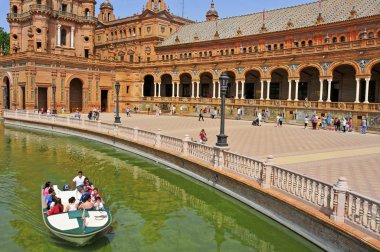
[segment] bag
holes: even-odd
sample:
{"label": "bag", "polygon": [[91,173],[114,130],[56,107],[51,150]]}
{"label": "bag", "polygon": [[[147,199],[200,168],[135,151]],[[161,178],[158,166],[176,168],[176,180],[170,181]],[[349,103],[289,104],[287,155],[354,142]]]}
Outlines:
{"label": "bag", "polygon": [[207,137],[205,137],[201,140],[204,142],[207,142],[208,138],[207,140]]}
{"label": "bag", "polygon": [[63,187],[63,191],[69,191],[70,190],[70,186],[67,184],[66,183]]}

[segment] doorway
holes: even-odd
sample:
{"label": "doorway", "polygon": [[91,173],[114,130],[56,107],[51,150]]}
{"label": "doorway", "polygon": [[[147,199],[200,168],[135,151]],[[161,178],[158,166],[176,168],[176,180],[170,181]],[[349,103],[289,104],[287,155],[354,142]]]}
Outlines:
{"label": "doorway", "polygon": [[26,103],[25,98],[26,100],[25,90],[25,86],[24,86],[22,87],[21,88],[22,102],[22,110],[25,110],[26,108]]}
{"label": "doorway", "polygon": [[45,113],[47,110],[47,88],[43,88],[39,87],[38,90],[38,108],[40,111],[42,108]]}
{"label": "doorway", "polygon": [[82,89],[83,85],[81,80],[77,78],[74,78],[70,83],[70,112],[75,112],[76,110],[81,111],[82,111]]}
{"label": "doorway", "polygon": [[101,90],[101,111],[103,112],[107,112],[108,110],[108,90]]}

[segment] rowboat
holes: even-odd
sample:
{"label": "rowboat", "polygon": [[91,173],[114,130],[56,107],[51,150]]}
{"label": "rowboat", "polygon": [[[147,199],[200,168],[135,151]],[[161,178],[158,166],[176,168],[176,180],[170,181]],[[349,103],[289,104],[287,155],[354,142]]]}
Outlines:
{"label": "rowboat", "polygon": [[[43,189],[41,195],[42,215],[44,223],[49,230],[56,236],[77,246],[83,246],[92,242],[96,236],[98,237],[106,233],[110,228],[112,221],[112,217],[109,210],[105,204],[104,206],[104,210],[80,210],[61,213],[48,216],[48,211],[44,206]],[[62,204],[68,203],[68,198],[75,197],[78,201],[82,195],[77,190],[71,191],[62,191],[55,184],[53,187],[57,197],[61,198]]]}

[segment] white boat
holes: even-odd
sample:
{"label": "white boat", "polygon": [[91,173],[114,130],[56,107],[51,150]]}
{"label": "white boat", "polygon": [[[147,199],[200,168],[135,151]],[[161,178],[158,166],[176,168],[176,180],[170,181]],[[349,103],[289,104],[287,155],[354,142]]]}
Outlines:
{"label": "white boat", "polygon": [[[61,213],[48,216],[47,214],[48,210],[44,206],[43,189],[41,194],[42,216],[46,226],[53,234],[62,239],[75,244],[78,246],[83,246],[90,243],[94,238],[107,232],[112,224],[112,217],[108,208],[104,204],[104,210],[80,210]],[[54,190],[56,194],[56,197],[61,198],[62,204],[65,205],[70,197],[75,197],[78,201],[82,195],[77,190],[71,191],[63,191],[58,189],[58,187],[54,184]]]}

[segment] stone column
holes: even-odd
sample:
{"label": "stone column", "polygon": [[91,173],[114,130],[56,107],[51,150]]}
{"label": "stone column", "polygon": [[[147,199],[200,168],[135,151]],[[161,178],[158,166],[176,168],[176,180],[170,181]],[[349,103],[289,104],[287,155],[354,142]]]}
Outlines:
{"label": "stone column", "polygon": [[200,96],[200,82],[196,82],[197,86],[197,93],[196,98],[200,98],[199,94]]}
{"label": "stone column", "polygon": [[239,82],[238,81],[234,81],[237,83],[235,84],[236,86],[235,99],[238,99],[240,97],[238,96],[239,90]]}
{"label": "stone column", "polygon": [[74,41],[75,31],[75,27],[71,27],[71,42],[70,47],[73,48],[74,48]]}
{"label": "stone column", "polygon": [[245,99],[245,81],[242,81],[242,90],[241,99]]}
{"label": "stone column", "polygon": [[157,97],[157,85],[158,84],[154,83],[154,97]]}
{"label": "stone column", "polygon": [[175,97],[175,83],[172,82],[172,97]]}
{"label": "stone column", "polygon": [[323,100],[323,88],[324,84],[323,86],[323,80],[319,80],[320,84],[320,93],[319,102],[322,102]]}
{"label": "stone column", "polygon": [[270,100],[270,81],[267,81],[267,96],[266,100]]}
{"label": "stone column", "polygon": [[217,82],[213,81],[213,94],[212,98],[216,98],[216,83]]}
{"label": "stone column", "polygon": [[369,103],[369,90],[370,78],[365,78],[366,85],[365,88],[365,99],[364,103]]}
{"label": "stone column", "polygon": [[355,103],[359,103],[360,101],[359,102],[360,87],[360,78],[356,78],[356,90]]}
{"label": "stone column", "polygon": [[221,97],[221,84],[219,81],[218,85],[219,83],[218,88],[218,97],[216,98],[220,99]]}
{"label": "stone column", "polygon": [[194,92],[195,90],[194,84],[195,85],[193,81],[191,84],[192,85],[192,89],[191,98],[194,98],[195,96]]}
{"label": "stone column", "polygon": [[161,83],[158,83],[158,97],[161,97]]}
{"label": "stone column", "polygon": [[292,87],[292,82],[290,79],[288,82],[288,99],[286,100],[291,101],[292,99],[291,100]]}
{"label": "stone column", "polygon": [[299,87],[299,80],[295,80],[295,97],[294,101],[299,101],[298,97],[298,93],[299,89],[298,91]]}
{"label": "stone column", "polygon": [[144,97],[144,82],[142,82],[141,91],[141,97]]}
{"label": "stone column", "polygon": [[346,194],[349,189],[347,179],[344,177],[340,177],[337,182],[333,187],[334,194],[333,205],[333,212],[331,216],[330,215],[330,219],[339,223],[344,223],[345,213],[346,198]]}
{"label": "stone column", "polygon": [[178,98],[179,97],[180,89],[180,83],[177,83],[177,93],[176,97]]}
{"label": "stone column", "polygon": [[58,24],[57,27],[57,46],[60,47],[61,45],[61,24]]}
{"label": "stone column", "polygon": [[331,102],[331,89],[332,79],[327,79],[328,85],[328,93],[327,102]]}
{"label": "stone column", "polygon": [[264,82],[266,81],[262,80],[260,81],[261,85],[260,100],[264,100]]}

